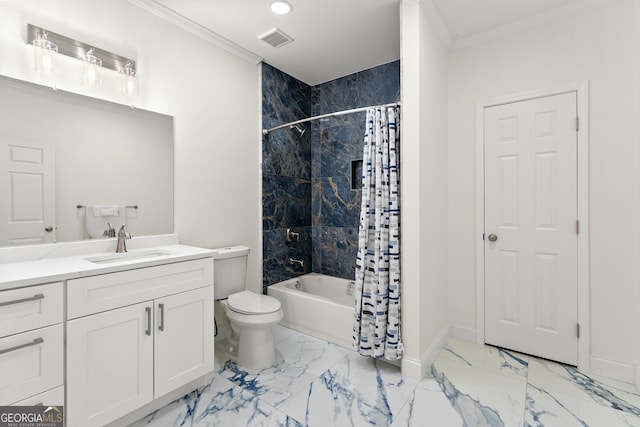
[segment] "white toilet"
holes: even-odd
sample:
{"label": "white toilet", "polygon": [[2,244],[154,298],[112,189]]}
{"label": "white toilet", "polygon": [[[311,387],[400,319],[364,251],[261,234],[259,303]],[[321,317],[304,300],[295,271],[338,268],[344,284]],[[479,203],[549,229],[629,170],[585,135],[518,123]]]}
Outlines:
{"label": "white toilet", "polygon": [[235,246],[216,249],[214,257],[214,295],[225,307],[225,311],[235,335],[239,336],[237,347],[237,361],[240,366],[257,370],[272,366],[275,362],[275,349],[272,331],[272,326],[281,320],[283,316],[280,301],[273,297],[245,290],[246,271],[249,248],[245,246]]}

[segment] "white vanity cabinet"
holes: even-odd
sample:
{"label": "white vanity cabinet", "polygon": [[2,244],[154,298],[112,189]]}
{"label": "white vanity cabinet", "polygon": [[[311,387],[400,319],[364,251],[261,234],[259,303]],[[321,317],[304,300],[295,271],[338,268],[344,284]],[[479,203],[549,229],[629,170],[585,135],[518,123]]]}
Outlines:
{"label": "white vanity cabinet", "polygon": [[32,404],[63,405],[64,401],[63,375],[64,369],[63,304],[63,284],[59,282],[2,291],[0,293],[0,405]]}
{"label": "white vanity cabinet", "polygon": [[167,393],[212,371],[214,366],[213,293],[213,258],[199,259],[69,280],[67,284],[67,394],[66,409],[67,427],[102,426],[117,419]]}

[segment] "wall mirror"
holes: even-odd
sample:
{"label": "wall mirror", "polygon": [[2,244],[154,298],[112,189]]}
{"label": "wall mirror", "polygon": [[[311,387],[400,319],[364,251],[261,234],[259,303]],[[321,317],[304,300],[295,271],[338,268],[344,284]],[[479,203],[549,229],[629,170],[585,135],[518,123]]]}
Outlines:
{"label": "wall mirror", "polygon": [[173,209],[174,155],[173,144],[173,117],[49,88],[22,81],[0,76],[0,200],[0,246],[71,241],[88,238],[86,215],[100,214],[94,207],[119,207],[121,211],[112,225],[116,228],[124,221],[130,233],[135,236],[172,233],[174,224]]}

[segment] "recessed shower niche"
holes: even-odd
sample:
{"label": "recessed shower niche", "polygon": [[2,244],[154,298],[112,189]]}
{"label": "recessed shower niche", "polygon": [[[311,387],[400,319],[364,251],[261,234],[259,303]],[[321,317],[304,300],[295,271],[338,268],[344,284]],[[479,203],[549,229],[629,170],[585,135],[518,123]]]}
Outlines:
{"label": "recessed shower niche", "polygon": [[357,160],[352,160],[351,163],[350,176],[351,180],[351,190],[362,190],[363,163],[362,159]]}

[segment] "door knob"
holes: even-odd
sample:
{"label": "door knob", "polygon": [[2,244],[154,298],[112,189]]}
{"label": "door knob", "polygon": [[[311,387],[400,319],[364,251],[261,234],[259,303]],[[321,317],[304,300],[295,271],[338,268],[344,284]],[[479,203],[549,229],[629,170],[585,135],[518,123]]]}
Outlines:
{"label": "door knob", "polygon": [[498,241],[496,240],[498,239],[497,235],[493,234],[491,234],[488,236],[488,240],[492,242]]}
{"label": "door knob", "polygon": [[43,229],[47,232],[51,232],[53,231],[53,227],[52,226],[48,226]]}

